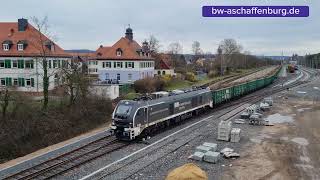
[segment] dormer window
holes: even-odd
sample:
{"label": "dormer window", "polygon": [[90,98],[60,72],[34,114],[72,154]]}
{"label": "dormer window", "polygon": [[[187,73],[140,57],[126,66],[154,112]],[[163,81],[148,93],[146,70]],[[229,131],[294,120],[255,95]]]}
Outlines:
{"label": "dormer window", "polygon": [[23,51],[24,49],[24,45],[22,44],[18,44],[17,47],[18,51]]}
{"label": "dormer window", "polygon": [[116,51],[116,56],[122,56],[122,51],[119,47]]}
{"label": "dormer window", "polygon": [[54,43],[50,41],[46,41],[45,44],[46,47],[53,52],[54,50]]}
{"label": "dormer window", "polygon": [[26,48],[28,44],[26,40],[21,40],[19,41],[18,41],[17,45],[17,49],[18,51],[22,51]]}
{"label": "dormer window", "polygon": [[6,40],[2,43],[2,47],[4,51],[9,51],[12,45],[13,44],[11,40]]}
{"label": "dormer window", "polygon": [[9,51],[10,47],[9,44],[3,44],[3,50],[5,51]]}

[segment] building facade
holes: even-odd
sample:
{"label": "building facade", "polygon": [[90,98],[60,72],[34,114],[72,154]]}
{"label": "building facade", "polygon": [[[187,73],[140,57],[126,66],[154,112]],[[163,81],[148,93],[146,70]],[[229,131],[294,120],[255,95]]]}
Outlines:
{"label": "building facade", "polygon": [[159,54],[157,57],[157,62],[155,67],[154,74],[156,76],[163,76],[167,75],[171,76],[175,76],[174,69],[171,65],[172,60],[170,56],[171,55],[165,54]]}
{"label": "building facade", "polygon": [[43,92],[43,59],[45,59],[47,63],[49,80],[49,91],[61,83],[60,73],[60,69],[68,64],[71,60],[71,56],[64,52],[65,51],[52,41],[42,34],[30,24],[28,23],[27,19],[19,19],[18,22],[4,23],[0,23],[0,40],[1,44],[0,51],[0,87],[2,88],[9,87],[17,91],[36,92]]}
{"label": "building facade", "polygon": [[105,81],[111,83],[130,84],[137,80],[155,76],[154,75],[154,65],[155,67],[154,59],[152,58],[148,48],[148,43],[145,41],[141,47],[133,38],[133,33],[131,27],[126,29],[125,37],[123,37],[110,47],[100,46],[96,51],[93,56],[88,62],[88,73],[92,75],[97,75],[100,81]]}

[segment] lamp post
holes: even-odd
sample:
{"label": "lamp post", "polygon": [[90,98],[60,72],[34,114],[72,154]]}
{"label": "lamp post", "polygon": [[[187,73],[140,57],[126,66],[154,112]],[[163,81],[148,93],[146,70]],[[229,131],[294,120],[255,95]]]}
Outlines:
{"label": "lamp post", "polygon": [[223,58],[222,49],[220,46],[218,49],[218,53],[220,56],[220,74],[223,75],[224,74],[223,71],[223,67],[222,62],[223,64]]}

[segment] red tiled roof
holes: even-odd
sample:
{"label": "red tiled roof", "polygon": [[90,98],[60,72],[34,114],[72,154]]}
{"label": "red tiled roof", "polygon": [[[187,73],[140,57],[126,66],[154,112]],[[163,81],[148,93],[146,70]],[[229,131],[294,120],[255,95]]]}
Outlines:
{"label": "red tiled roof", "polygon": [[156,69],[171,69],[171,63],[172,61],[170,55],[161,53],[162,54],[158,54],[156,58],[159,62],[160,63],[156,63]]}
{"label": "red tiled roof", "polygon": [[[145,56],[140,56],[138,52],[136,51],[140,51],[142,48],[136,41],[127,39],[128,38],[123,37],[112,46],[110,47],[104,47],[102,46],[97,49],[95,55],[97,57],[93,58],[99,60],[107,59],[124,60],[128,59],[129,60],[155,60],[151,57]],[[116,51],[121,48],[122,54],[121,56],[117,56]]]}
{"label": "red tiled roof", "polygon": [[[40,56],[41,54],[41,45],[39,35],[39,31],[30,24],[29,23],[25,31],[18,31],[18,23],[16,22],[9,22],[7,23],[0,23],[0,56]],[[63,49],[56,44],[54,42],[54,51],[47,49],[47,56],[64,57],[68,57],[71,56],[67,53],[65,53]],[[9,51],[4,51],[2,45],[3,42],[8,40],[13,42],[13,44]],[[26,47],[23,51],[18,51],[17,48],[17,44],[19,41],[23,41],[25,40],[26,41],[28,45]],[[43,42],[49,41],[53,42],[44,35],[42,33],[41,36],[43,38]]]}

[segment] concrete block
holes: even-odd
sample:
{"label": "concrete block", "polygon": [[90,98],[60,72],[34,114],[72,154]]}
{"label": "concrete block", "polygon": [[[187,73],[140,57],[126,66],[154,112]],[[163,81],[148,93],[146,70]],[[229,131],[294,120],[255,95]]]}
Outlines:
{"label": "concrete block", "polygon": [[219,152],[215,152],[209,151],[208,152],[204,154],[203,160],[210,163],[216,163],[218,162],[220,153]]}
{"label": "concrete block", "polygon": [[244,112],[239,116],[243,119],[249,119],[250,115],[248,112]]}
{"label": "concrete block", "polygon": [[241,129],[239,128],[233,128],[231,131],[231,136],[230,141],[233,142],[239,142],[240,141],[240,137]]}
{"label": "concrete block", "polygon": [[219,123],[218,130],[218,140],[229,141],[230,137],[230,134],[232,126],[232,122],[230,121],[222,121]]}
{"label": "concrete block", "polygon": [[264,101],[262,102],[269,104],[269,106],[272,106],[273,105],[273,101],[272,97],[268,97],[264,98]]}
{"label": "concrete block", "polygon": [[202,161],[205,153],[201,152],[196,152],[192,155],[191,156],[190,158],[195,160]]}
{"label": "concrete block", "polygon": [[216,151],[217,149],[217,144],[213,143],[204,142],[203,145],[204,146],[210,147],[212,149],[209,151]]}
{"label": "concrete block", "polygon": [[212,148],[207,146],[201,145],[202,146],[197,146],[196,149],[196,151],[206,153],[206,152],[211,150]]}

